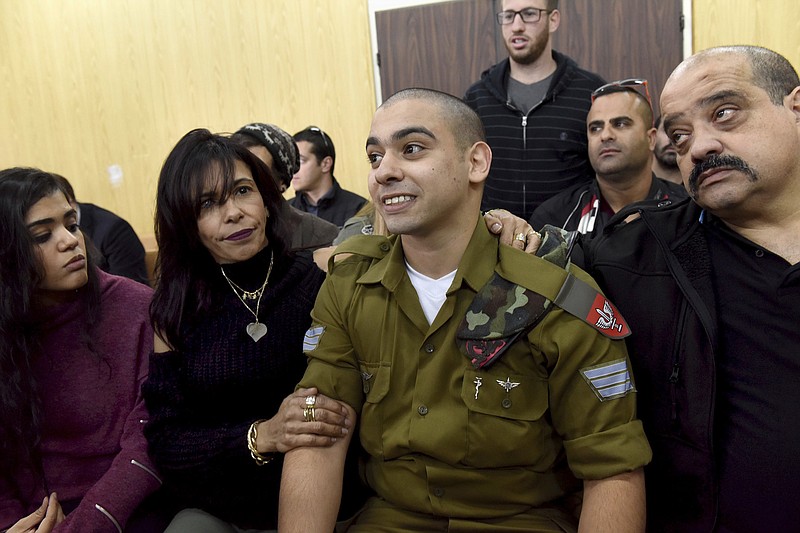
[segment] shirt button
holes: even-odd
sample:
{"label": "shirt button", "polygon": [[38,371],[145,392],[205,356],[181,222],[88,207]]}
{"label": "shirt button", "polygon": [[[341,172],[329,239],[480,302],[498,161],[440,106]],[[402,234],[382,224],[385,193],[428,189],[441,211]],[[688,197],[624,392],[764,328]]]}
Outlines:
{"label": "shirt button", "polygon": [[418,408],[418,413],[423,416],[425,416],[428,412],[428,410],[427,406],[423,405],[420,405]]}
{"label": "shirt button", "polygon": [[759,258],[762,258],[764,255],[764,251],[760,249],[756,249],[755,252],[755,256]]}
{"label": "shirt button", "polygon": [[382,243],[380,246],[381,251],[386,252],[390,251],[390,247],[389,243]]}
{"label": "shirt button", "polygon": [[426,343],[424,347],[425,352],[429,354],[433,353],[435,349],[435,346],[431,343]]}
{"label": "shirt button", "polygon": [[507,409],[511,407],[512,405],[512,401],[508,398],[504,398],[501,403],[502,407],[506,408]]}
{"label": "shirt button", "polygon": [[442,497],[444,494],[444,489],[436,487],[433,491],[434,496],[438,497]]}

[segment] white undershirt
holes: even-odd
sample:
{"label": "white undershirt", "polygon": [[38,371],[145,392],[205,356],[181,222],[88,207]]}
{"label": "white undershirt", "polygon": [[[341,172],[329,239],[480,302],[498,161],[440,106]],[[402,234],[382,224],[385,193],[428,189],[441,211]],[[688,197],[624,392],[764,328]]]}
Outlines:
{"label": "white undershirt", "polygon": [[438,279],[434,279],[424,275],[413,269],[406,260],[406,269],[411,282],[416,291],[422,308],[429,325],[434,321],[446,298],[446,294],[455,277],[457,270],[455,270]]}

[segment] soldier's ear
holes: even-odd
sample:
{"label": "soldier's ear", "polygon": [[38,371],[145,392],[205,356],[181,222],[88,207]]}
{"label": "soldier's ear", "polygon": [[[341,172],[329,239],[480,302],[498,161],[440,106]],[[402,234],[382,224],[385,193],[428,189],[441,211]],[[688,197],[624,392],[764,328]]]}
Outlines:
{"label": "soldier's ear", "polygon": [[492,153],[490,147],[485,142],[479,141],[472,145],[467,151],[468,162],[469,166],[470,182],[475,183],[480,183],[484,181],[488,175],[492,158]]}
{"label": "soldier's ear", "polygon": [[785,99],[790,110],[795,114],[795,120],[799,127],[800,125],[800,86],[794,89]]}

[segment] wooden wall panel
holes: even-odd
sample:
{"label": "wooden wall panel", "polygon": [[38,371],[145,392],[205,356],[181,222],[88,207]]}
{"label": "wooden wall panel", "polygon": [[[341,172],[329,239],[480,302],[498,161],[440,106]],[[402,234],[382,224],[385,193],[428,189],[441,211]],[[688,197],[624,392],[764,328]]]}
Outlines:
{"label": "wooden wall panel", "polygon": [[[142,236],[152,232],[153,199],[158,170],[167,152],[182,134],[195,126],[226,132],[253,120],[275,122],[291,133],[313,123],[330,132],[338,151],[337,176],[345,187],[366,195],[363,144],[374,107],[367,0],[224,0],[1,0],[0,5],[0,168],[27,164],[63,173],[73,182],[80,198],[112,209],[128,219]],[[757,43],[778,50],[800,68],[800,8],[796,0],[693,0],[694,50],[730,43]],[[125,176],[119,188],[109,184],[107,167],[119,164]]]}
{"label": "wooden wall panel", "polygon": [[553,36],[553,48],[574,58],[581,67],[596,73],[609,81],[631,78],[647,78],[655,112],[659,113],[659,95],[664,83],[669,75],[682,58],[683,36],[680,21],[682,7],[680,0],[663,0],[651,2],[636,0],[565,0],[560,3],[561,19],[560,27]]}
{"label": "wooden wall panel", "polygon": [[716,46],[736,44],[750,44],[762,46],[775,50],[785,56],[796,69],[800,69],[800,3],[794,0],[693,0],[693,50],[697,51]]}
{"label": "wooden wall panel", "polygon": [[[210,0],[2,0],[0,10],[0,168],[25,164],[63,173],[74,184],[79,199],[104,206],[127,218],[141,236],[152,233],[153,204],[158,171],[168,151],[185,132],[196,127],[229,132],[250,121],[274,122],[291,133],[313,123],[328,131],[338,147],[337,176],[344,187],[366,195],[366,166],[362,151],[375,103],[366,0],[228,0],[221,2]],[[124,178],[119,187],[111,185],[107,168],[115,163],[121,167]]]}

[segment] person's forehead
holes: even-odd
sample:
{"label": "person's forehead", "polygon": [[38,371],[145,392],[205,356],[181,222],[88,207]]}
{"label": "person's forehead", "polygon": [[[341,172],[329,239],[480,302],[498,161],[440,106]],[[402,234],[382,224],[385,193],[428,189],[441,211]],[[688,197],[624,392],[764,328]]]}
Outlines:
{"label": "person's forehead", "polygon": [[703,107],[710,104],[714,95],[729,92],[748,94],[755,91],[759,88],[753,83],[752,70],[745,56],[733,53],[712,55],[680,65],[666,82],[661,99],[661,107],[666,121],[671,114],[683,112],[694,107]]}
{"label": "person's forehead", "polygon": [[298,149],[298,151],[305,154],[310,153],[312,144],[308,141],[298,141],[296,142]]}
{"label": "person's forehead", "polygon": [[547,9],[547,0],[502,0],[501,5],[502,10],[513,10],[518,11],[528,8]]}
{"label": "person's forehead", "polygon": [[392,140],[390,137],[405,130],[423,128],[434,133],[437,137],[446,130],[441,110],[431,102],[421,99],[405,99],[380,108],[375,112],[369,137],[376,137],[382,142],[388,142]]}
{"label": "person's forehead", "polygon": [[588,122],[594,117],[601,117],[625,115],[629,116],[633,116],[638,100],[637,96],[628,91],[620,91],[598,97],[592,104],[587,117]]}
{"label": "person's forehead", "polygon": [[248,150],[265,163],[269,167],[274,171],[273,164],[273,159],[272,155],[266,147],[262,145],[252,146],[248,147]]}
{"label": "person's forehead", "polygon": [[26,215],[26,222],[40,217],[44,214],[57,214],[72,210],[72,208],[62,191],[56,190],[50,194],[41,198],[30,207]]}

